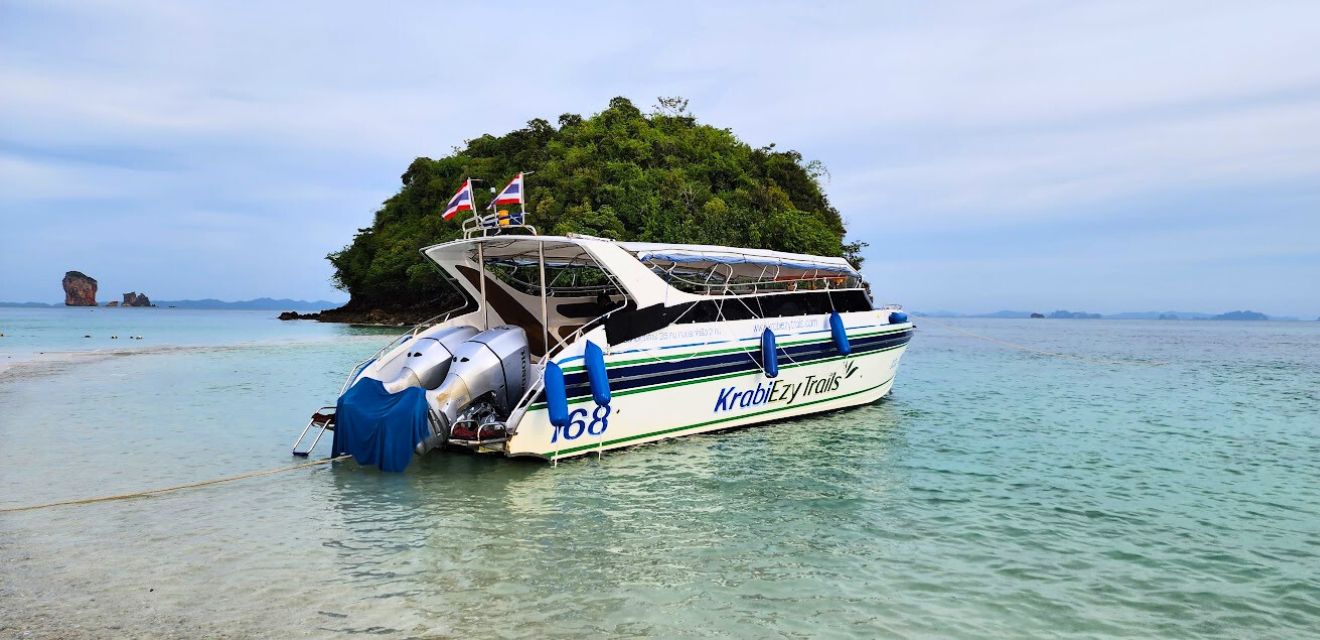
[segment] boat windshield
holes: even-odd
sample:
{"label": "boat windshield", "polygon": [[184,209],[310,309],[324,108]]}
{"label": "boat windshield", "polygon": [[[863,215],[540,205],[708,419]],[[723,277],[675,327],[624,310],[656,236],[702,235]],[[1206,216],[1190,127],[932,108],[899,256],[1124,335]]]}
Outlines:
{"label": "boat windshield", "polygon": [[579,242],[557,238],[509,236],[437,245],[424,250],[441,268],[463,282],[483,313],[480,325],[509,324],[521,327],[526,331],[531,355],[538,357],[553,351],[597,318],[627,305],[631,297],[617,277],[609,271]]}
{"label": "boat windshield", "polygon": [[[545,267],[546,283],[545,295],[552,297],[572,297],[605,295],[616,295],[621,293],[603,269],[587,255],[583,254],[583,260],[566,262],[547,259]],[[531,295],[541,295],[540,265],[534,260],[492,258],[485,261],[487,273],[516,290]]]}

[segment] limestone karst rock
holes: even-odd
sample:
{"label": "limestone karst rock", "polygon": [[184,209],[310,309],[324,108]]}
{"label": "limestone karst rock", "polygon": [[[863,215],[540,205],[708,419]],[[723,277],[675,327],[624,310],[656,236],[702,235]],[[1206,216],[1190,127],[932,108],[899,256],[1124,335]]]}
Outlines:
{"label": "limestone karst rock", "polygon": [[129,292],[123,294],[122,307],[148,307],[152,306],[148,297],[145,293]]}
{"label": "limestone karst rock", "polygon": [[62,283],[65,294],[65,306],[97,306],[96,298],[97,286],[96,280],[78,271],[67,271],[63,279]]}

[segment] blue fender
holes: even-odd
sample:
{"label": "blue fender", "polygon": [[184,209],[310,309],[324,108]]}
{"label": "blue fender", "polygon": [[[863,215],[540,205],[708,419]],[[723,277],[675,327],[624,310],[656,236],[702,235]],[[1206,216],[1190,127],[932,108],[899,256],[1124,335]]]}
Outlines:
{"label": "blue fender", "polygon": [[908,322],[909,318],[907,313],[902,311],[893,311],[889,316],[889,324],[899,324]]}
{"label": "blue fender", "polygon": [[770,378],[776,378],[778,374],[778,363],[776,341],[774,333],[767,327],[763,333],[761,339],[761,352],[762,368],[766,376]]}
{"label": "blue fender", "polygon": [[850,343],[846,332],[846,328],[840,315],[836,312],[832,312],[829,319],[829,323],[834,344],[838,352],[843,355],[849,355],[851,351]]}
{"label": "blue fender", "polygon": [[563,428],[568,425],[570,421],[567,400],[564,374],[561,367],[556,363],[552,361],[547,364],[544,374],[544,387],[549,418],[552,425]]}
{"label": "blue fender", "polygon": [[599,346],[589,340],[585,346],[584,355],[585,365],[593,397],[597,405],[609,405],[611,398],[607,369],[604,361],[603,352]]}

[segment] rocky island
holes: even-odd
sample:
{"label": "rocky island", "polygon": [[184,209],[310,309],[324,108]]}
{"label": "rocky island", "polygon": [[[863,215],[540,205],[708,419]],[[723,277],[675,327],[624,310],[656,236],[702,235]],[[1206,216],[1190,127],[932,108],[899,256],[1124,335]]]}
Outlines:
{"label": "rocky island", "polygon": [[80,271],[67,271],[61,283],[65,294],[65,306],[97,306],[96,297],[98,282]]}
{"label": "rocky island", "polygon": [[296,311],[285,311],[278,315],[278,320],[320,320],[320,312],[314,312],[300,313]]}
{"label": "rocky island", "polygon": [[145,293],[129,292],[122,295],[122,303],[118,306],[125,307],[150,307],[155,306],[150,301],[148,297]]}
{"label": "rocky island", "polygon": [[[527,182],[529,220],[544,234],[580,233],[620,240],[723,245],[846,257],[857,267],[863,243],[845,240],[845,223],[820,186],[826,169],[795,151],[746,144],[729,129],[699,122],[681,98],[663,98],[647,113],[620,96],[595,115],[562,114],[555,120],[533,119],[524,128],[501,135],[478,135],[444,158],[417,157],[402,174],[400,188],[344,248],[327,256],[334,269],[333,282],[351,297],[344,307],[320,312],[319,321],[390,324],[417,322],[457,305],[460,301],[420,251],[422,247],[462,237],[460,226],[466,215],[446,222],[439,213],[466,176],[480,177],[493,183],[525,170],[537,172]],[[492,197],[481,189],[475,193],[477,210],[483,210]]]}
{"label": "rocky island", "polygon": [[[62,281],[62,285],[65,296],[65,305],[94,307],[99,305],[96,299],[98,287],[97,280],[79,271],[74,270],[66,272]],[[131,291],[122,295],[122,301],[110,301],[106,303],[105,307],[154,307],[146,293]]]}

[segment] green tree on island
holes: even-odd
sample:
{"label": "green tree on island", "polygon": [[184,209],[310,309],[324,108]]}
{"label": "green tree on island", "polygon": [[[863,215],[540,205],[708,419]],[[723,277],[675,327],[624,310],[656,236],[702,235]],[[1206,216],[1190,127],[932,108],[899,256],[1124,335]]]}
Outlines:
{"label": "green tree on island", "polygon": [[[805,162],[797,151],[776,151],[773,145],[753,149],[728,130],[698,123],[682,98],[662,98],[649,115],[619,96],[604,111],[587,118],[572,114],[560,115],[557,127],[544,119],[533,119],[526,127],[501,136],[481,135],[442,159],[416,158],[402,176],[402,188],[377,211],[371,227],[360,229],[350,245],[327,256],[335,268],[334,283],[352,296],[344,312],[381,309],[393,312],[428,311],[446,306],[449,289],[418,250],[424,246],[458,238],[464,213],[450,221],[441,220],[440,211],[468,175],[495,186],[522,170],[536,172],[527,181],[529,222],[546,234],[582,233],[623,240],[727,245],[846,257],[859,266],[861,242],[844,243],[845,224],[818,184],[825,169],[817,162]],[[483,188],[475,191],[479,209],[493,197]]]}

